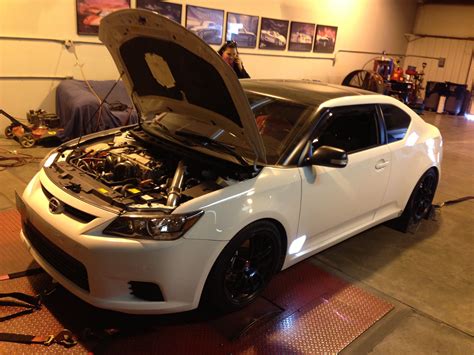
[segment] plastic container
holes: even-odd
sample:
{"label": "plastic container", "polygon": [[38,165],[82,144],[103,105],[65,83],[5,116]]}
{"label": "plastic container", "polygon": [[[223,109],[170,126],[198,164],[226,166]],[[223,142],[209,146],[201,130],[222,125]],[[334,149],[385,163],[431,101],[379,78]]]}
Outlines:
{"label": "plastic container", "polygon": [[446,96],[440,96],[439,101],[436,112],[439,113],[443,113],[446,101]]}

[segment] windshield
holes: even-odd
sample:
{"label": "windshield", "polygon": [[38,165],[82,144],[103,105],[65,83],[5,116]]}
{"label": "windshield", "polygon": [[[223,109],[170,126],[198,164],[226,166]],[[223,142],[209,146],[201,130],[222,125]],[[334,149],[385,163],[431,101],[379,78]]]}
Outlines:
{"label": "windshield", "polygon": [[314,112],[314,108],[307,105],[293,102],[293,101],[247,92],[247,96],[256,120],[258,130],[263,139],[266,150],[268,161],[274,161],[278,159],[288,146],[294,135],[304,123],[309,115]]}
{"label": "windshield", "polygon": [[[256,156],[245,140],[238,139],[236,134],[225,130],[213,124],[212,120],[205,122],[195,120],[188,116],[174,113],[163,113],[144,123],[144,129],[148,132],[159,131],[162,136],[167,136],[176,142],[200,150],[216,151],[220,154],[226,154],[241,163],[241,159],[235,158],[238,156],[252,164]],[[276,164],[295,134],[304,122],[306,117],[313,111],[312,107],[287,100],[246,92],[248,99],[256,120],[256,124],[259,132],[262,137],[266,150],[267,163]],[[209,139],[222,144],[219,148],[218,144],[209,144]],[[208,139],[201,139],[199,145],[195,135]]]}

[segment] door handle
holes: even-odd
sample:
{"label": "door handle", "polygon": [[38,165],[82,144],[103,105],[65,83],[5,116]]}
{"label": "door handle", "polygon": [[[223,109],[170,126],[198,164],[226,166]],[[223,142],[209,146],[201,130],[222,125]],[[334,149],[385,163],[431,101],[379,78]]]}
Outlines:
{"label": "door handle", "polygon": [[385,168],[389,163],[390,162],[383,159],[379,161],[378,161],[375,166],[375,169],[379,170]]}

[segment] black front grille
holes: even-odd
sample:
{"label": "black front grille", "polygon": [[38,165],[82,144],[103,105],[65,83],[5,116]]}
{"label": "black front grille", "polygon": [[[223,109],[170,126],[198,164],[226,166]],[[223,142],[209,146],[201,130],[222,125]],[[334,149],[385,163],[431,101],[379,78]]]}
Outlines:
{"label": "black front grille", "polygon": [[[96,217],[86,212],[82,211],[62,202],[64,205],[64,214],[65,214],[70,217],[83,223],[88,223],[95,219]],[[41,185],[43,192],[48,199],[50,199],[55,196],[53,196],[43,185]]]}
{"label": "black front grille", "polygon": [[90,291],[89,287],[87,271],[84,265],[80,262],[66,253],[50,241],[32,225],[28,222],[23,222],[23,231],[26,237],[37,252],[53,267],[64,276],[86,291]]}

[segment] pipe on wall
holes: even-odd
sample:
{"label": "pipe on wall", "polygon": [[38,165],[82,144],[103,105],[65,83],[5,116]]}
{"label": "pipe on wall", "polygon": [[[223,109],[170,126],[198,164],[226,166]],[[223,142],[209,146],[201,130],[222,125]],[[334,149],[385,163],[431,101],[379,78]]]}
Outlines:
{"label": "pipe on wall", "polygon": [[413,57],[427,59],[439,60],[443,58],[437,57],[428,56],[404,54],[392,53],[386,53],[385,51],[379,52],[363,51],[349,50],[345,50],[343,49],[341,50],[336,51],[334,58],[334,65],[338,54],[341,53],[363,54],[378,55],[383,56],[381,55],[400,57]]}
{"label": "pipe on wall", "polygon": [[46,76],[48,75],[40,76],[42,75],[34,76],[30,75],[26,75],[24,76],[0,76],[0,80],[26,80],[24,79],[33,80],[62,80],[75,79],[71,76]]}
{"label": "pipe on wall", "polygon": [[[334,57],[308,56],[281,54],[273,54],[249,52],[240,52],[243,54],[253,56],[275,57],[286,58],[308,59],[315,60],[327,60],[332,61],[333,67],[336,63],[336,58],[339,53],[364,54],[377,55],[383,55],[401,57],[413,57],[438,60],[443,58],[436,57],[415,55],[410,55],[395,53],[387,53],[384,51],[380,52],[349,50],[342,49],[335,52]],[[99,42],[85,41],[79,41],[65,40],[53,38],[22,37],[4,36],[0,36],[0,40],[19,40],[40,41],[58,43],[62,44],[68,49],[75,44],[98,45],[103,46],[103,43]],[[20,78],[29,79],[27,78],[36,79],[50,79],[55,77],[46,77],[27,76],[23,77],[0,77],[0,79]],[[69,77],[57,77],[57,79],[66,79]]]}
{"label": "pipe on wall", "polygon": [[7,36],[0,36],[0,40],[20,40],[33,41],[48,42],[59,43],[63,45],[67,48],[71,47],[74,44],[83,44],[98,45],[103,46],[103,43],[99,42],[90,41],[74,40],[75,41],[70,40],[66,40],[54,38],[27,37]]}

